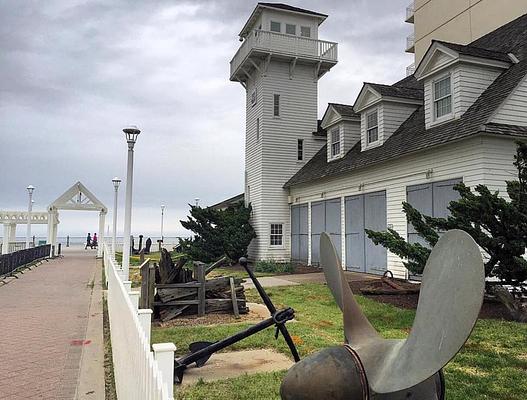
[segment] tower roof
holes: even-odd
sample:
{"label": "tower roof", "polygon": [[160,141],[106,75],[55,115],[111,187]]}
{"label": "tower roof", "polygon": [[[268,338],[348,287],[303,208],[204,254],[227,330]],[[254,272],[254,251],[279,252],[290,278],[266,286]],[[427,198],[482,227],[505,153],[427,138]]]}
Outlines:
{"label": "tower roof", "polygon": [[249,30],[249,28],[262,12],[265,9],[277,9],[283,11],[299,14],[306,14],[314,17],[319,19],[319,24],[323,22],[328,16],[328,15],[292,6],[282,3],[277,3],[259,2],[248,19],[241,31],[239,35],[241,37],[245,37]]}

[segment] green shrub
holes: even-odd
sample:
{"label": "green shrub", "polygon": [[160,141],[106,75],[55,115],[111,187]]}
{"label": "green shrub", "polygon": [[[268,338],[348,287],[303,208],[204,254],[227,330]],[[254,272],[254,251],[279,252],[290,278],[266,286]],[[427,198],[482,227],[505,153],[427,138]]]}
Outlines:
{"label": "green shrub", "polygon": [[255,263],[254,272],[275,273],[294,273],[294,268],[291,263],[283,263],[277,262],[273,260],[262,260]]}

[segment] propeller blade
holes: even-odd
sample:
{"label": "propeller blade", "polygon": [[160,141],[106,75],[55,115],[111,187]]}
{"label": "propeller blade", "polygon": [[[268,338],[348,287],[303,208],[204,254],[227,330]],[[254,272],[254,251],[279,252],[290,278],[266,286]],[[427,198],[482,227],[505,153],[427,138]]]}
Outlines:
{"label": "propeller blade", "polygon": [[[443,368],[457,353],[469,337],[477,319],[482,304],[485,284],[483,259],[479,247],[470,235],[460,230],[453,230],[444,234],[433,249],[428,260],[424,271],[417,310],[411,333],[406,341],[383,341],[380,347],[376,343],[376,348],[357,350],[364,364],[368,379],[373,390],[378,393],[391,393],[409,388],[429,378]],[[382,358],[377,355],[361,356],[369,352],[383,353]]]}
{"label": "propeller blade", "polygon": [[343,315],[345,336],[348,343],[357,343],[379,337],[378,333],[368,320],[355,299],[343,272],[340,261],[335,248],[328,234],[324,232],[320,238],[320,260],[327,283],[336,302],[342,311]]}
{"label": "propeller blade", "polygon": [[[191,353],[194,353],[208,347],[216,342],[200,341],[198,342],[194,342],[189,345],[189,349]],[[211,357],[212,353],[210,354],[205,356],[201,358],[196,361],[196,366],[197,368],[201,368],[208,360]]]}

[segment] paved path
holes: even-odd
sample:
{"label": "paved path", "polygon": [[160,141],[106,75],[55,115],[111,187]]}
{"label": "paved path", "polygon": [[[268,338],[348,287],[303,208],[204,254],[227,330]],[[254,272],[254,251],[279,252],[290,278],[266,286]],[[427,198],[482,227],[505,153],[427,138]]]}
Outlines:
{"label": "paved path", "polygon": [[[324,274],[322,272],[318,273],[296,274],[265,277],[259,277],[258,280],[264,288],[265,287],[289,286],[310,283],[325,283],[325,279]],[[345,275],[348,282],[379,279],[379,277],[374,275],[354,272],[345,271]],[[250,279],[246,279],[243,285],[246,288],[254,288],[254,285]]]}
{"label": "paved path", "polygon": [[[16,279],[0,287],[0,302],[2,309],[0,320],[0,399],[20,400],[25,399],[72,399],[76,398],[81,356],[84,348],[100,341],[91,339],[86,337],[89,315],[94,309],[90,307],[94,284],[100,280],[94,252],[82,250],[67,251],[64,258],[50,261],[22,274]],[[93,399],[104,399],[104,394],[99,394]]]}

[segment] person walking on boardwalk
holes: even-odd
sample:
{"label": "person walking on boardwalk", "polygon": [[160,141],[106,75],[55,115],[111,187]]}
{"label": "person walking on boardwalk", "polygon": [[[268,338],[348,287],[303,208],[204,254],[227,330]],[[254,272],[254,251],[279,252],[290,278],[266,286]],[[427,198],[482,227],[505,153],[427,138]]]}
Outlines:
{"label": "person walking on boardwalk", "polygon": [[94,233],[94,235],[91,243],[91,247],[93,250],[94,246],[96,249],[98,246],[97,239],[98,241],[97,237],[97,233]]}
{"label": "person walking on boardwalk", "polygon": [[91,247],[91,236],[89,232],[87,236],[85,249],[86,251],[87,247]]}

